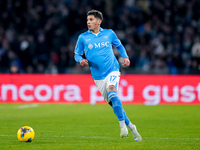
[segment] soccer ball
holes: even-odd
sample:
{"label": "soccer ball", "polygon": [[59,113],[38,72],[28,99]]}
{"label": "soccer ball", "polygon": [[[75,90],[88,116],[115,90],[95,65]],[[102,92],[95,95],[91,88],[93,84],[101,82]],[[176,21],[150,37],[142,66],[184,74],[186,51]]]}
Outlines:
{"label": "soccer ball", "polygon": [[34,139],[35,133],[33,129],[31,127],[27,126],[24,126],[20,128],[17,133],[17,137],[19,141],[24,142],[30,142]]}

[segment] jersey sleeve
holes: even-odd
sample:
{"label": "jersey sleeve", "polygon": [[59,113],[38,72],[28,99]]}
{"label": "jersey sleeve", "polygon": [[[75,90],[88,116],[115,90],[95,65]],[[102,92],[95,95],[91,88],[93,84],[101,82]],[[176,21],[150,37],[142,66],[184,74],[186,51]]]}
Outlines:
{"label": "jersey sleeve", "polygon": [[128,57],[128,56],[124,47],[121,43],[117,48],[117,50],[118,50],[120,54],[123,58]]}
{"label": "jersey sleeve", "polygon": [[74,58],[76,61],[77,62],[79,62],[80,63],[83,58],[81,55],[75,53]]}
{"label": "jersey sleeve", "polygon": [[83,55],[84,51],[84,45],[83,40],[81,36],[81,34],[78,38],[75,49],[75,52],[74,50],[75,54]]}
{"label": "jersey sleeve", "polygon": [[121,43],[121,42],[117,36],[114,32],[115,31],[111,30],[112,32],[112,44],[115,48],[116,47],[120,54],[123,58],[128,57],[128,56],[124,47]]}
{"label": "jersey sleeve", "polygon": [[117,46],[121,45],[121,42],[117,36],[114,32],[115,31],[111,30],[112,34],[111,32],[112,36],[112,45],[115,47],[119,47]]}

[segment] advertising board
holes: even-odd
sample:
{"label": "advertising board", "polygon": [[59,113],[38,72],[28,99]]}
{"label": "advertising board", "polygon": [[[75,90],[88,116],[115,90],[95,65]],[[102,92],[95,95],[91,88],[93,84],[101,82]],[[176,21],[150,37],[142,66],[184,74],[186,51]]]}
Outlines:
{"label": "advertising board", "polygon": [[[24,74],[16,75],[2,74],[0,77],[0,103],[89,103],[87,104],[106,103],[95,85],[91,75],[75,75],[71,74],[63,75],[30,75]],[[159,104],[200,104],[200,76],[189,76],[179,75],[175,76],[167,75],[122,75],[120,79],[119,87],[118,91],[118,95],[122,102],[122,103],[133,104],[158,105]]]}

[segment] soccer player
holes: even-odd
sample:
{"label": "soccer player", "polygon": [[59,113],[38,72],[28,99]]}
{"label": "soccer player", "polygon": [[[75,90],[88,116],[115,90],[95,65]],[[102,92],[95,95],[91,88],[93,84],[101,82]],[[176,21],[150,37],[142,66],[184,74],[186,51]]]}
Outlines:
{"label": "soccer player", "polygon": [[[116,47],[120,54],[123,58],[123,66],[128,67],[130,63],[128,56],[124,47],[121,42],[116,35],[113,30],[109,29],[104,29],[100,27],[103,20],[103,16],[101,12],[96,10],[92,10],[87,13],[87,23],[88,31],[85,32],[79,35],[75,49],[75,60],[80,63],[81,66],[85,66],[89,65],[91,71],[92,77],[97,87],[106,101],[112,108],[119,121],[121,131],[120,134],[121,138],[128,136],[128,132],[127,125],[133,135],[135,141],[142,141],[142,138],[138,132],[135,125],[131,123],[123,109],[121,101],[119,98],[117,93],[120,76],[119,68],[119,64],[115,56],[113,51],[112,46]],[[86,59],[83,58],[82,54],[85,54]]]}

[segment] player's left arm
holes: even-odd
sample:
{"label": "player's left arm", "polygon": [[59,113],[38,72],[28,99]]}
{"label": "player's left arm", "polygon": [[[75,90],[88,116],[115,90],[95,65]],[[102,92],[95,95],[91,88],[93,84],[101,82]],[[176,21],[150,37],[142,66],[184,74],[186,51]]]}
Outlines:
{"label": "player's left arm", "polygon": [[126,67],[130,66],[130,61],[125,49],[123,45],[121,43],[120,45],[116,47],[120,54],[123,58],[122,65]]}
{"label": "player's left arm", "polygon": [[123,64],[122,65],[126,67],[128,67],[130,65],[130,61],[128,56],[124,47],[121,43],[121,42],[117,36],[114,32],[115,31],[111,30],[112,34],[112,42],[113,46],[115,46],[119,52],[119,53],[123,58],[123,63],[122,61]]}
{"label": "player's left arm", "polygon": [[128,57],[125,57],[123,60],[123,66],[127,67],[130,66],[130,61]]}

